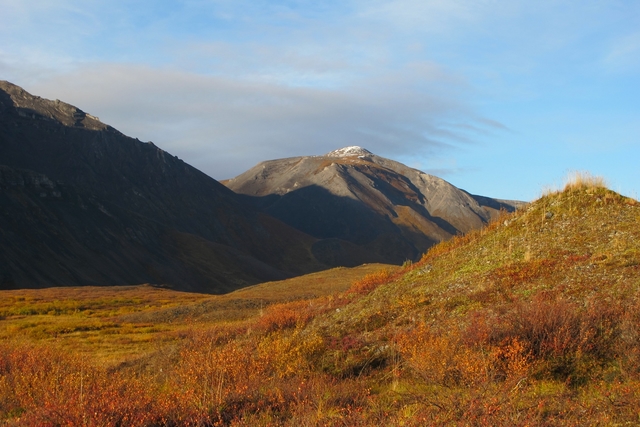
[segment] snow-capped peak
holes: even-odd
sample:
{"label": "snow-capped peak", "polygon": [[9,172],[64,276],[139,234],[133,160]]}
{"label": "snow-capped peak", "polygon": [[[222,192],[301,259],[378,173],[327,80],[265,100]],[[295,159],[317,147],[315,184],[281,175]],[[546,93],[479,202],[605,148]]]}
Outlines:
{"label": "snow-capped peak", "polygon": [[332,151],[325,156],[330,157],[337,157],[358,156],[363,156],[372,155],[373,153],[361,147],[357,146],[349,146],[336,150]]}

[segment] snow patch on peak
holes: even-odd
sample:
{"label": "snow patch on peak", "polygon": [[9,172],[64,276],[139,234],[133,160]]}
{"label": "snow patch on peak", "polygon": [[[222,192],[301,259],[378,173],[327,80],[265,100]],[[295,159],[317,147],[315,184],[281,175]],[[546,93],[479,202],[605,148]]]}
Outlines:
{"label": "snow patch on peak", "polygon": [[363,156],[372,155],[373,153],[361,147],[357,146],[349,146],[336,150],[332,151],[326,154],[327,157],[337,157],[358,156]]}

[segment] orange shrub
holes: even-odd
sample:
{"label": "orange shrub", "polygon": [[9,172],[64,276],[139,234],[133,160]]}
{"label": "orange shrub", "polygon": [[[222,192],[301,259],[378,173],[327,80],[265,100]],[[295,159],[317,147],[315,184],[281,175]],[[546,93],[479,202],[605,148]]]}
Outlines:
{"label": "orange shrub", "polygon": [[544,293],[535,296],[530,303],[519,303],[508,317],[511,330],[507,331],[509,335],[517,337],[526,344],[535,357],[577,357],[584,355],[605,362],[616,358],[615,346],[621,335],[621,328],[625,310],[618,304],[614,304],[605,300],[589,301],[586,307],[563,298],[555,298],[551,295]]}
{"label": "orange shrub", "polygon": [[171,380],[172,387],[186,406],[188,418],[197,423],[208,421],[210,417],[217,418],[221,417],[229,403],[250,400],[251,394],[250,386],[256,386],[256,377],[260,376],[260,371],[253,361],[252,349],[244,348],[234,341],[221,346],[214,345],[211,341],[201,340],[194,340],[182,349],[179,359]]}
{"label": "orange shrub", "polygon": [[305,378],[311,373],[317,358],[325,348],[324,338],[315,333],[304,333],[302,328],[297,328],[291,332],[273,333],[262,338],[257,346],[255,360],[259,362],[266,376],[282,378],[296,376],[300,378]]}
{"label": "orange shrub", "polygon": [[259,319],[256,326],[260,330],[268,332],[290,328],[303,325],[313,318],[314,314],[311,309],[309,301],[304,300],[285,303],[275,304],[268,307]]}
{"label": "orange shrub", "polygon": [[534,281],[534,280],[545,277],[550,277],[554,272],[558,261],[551,259],[540,259],[536,260],[526,261],[512,263],[496,269],[491,274],[491,278],[500,282],[508,286],[513,286]]}
{"label": "orange shrub", "polygon": [[588,301],[586,305],[577,303],[551,292],[540,292],[528,301],[518,301],[506,312],[498,315],[481,312],[471,314],[466,328],[463,332],[463,341],[468,345],[501,348],[504,353],[504,344],[515,343],[522,348],[521,353],[527,356],[528,364],[536,364],[537,375],[576,382],[584,381],[589,377],[597,374],[596,367],[605,368],[609,364],[615,362],[623,353],[636,354],[638,339],[634,343],[624,340],[637,325],[630,330],[631,323],[627,323],[629,307],[625,308],[619,304],[602,299]]}
{"label": "orange shrub", "polygon": [[63,352],[43,346],[6,345],[0,345],[0,419],[14,420],[19,425],[34,426],[81,425],[102,425],[106,426],[125,425],[149,425],[161,422],[165,417],[160,406],[152,396],[152,389],[135,378],[128,378],[96,368]]}
{"label": "orange shrub", "polygon": [[396,345],[406,367],[410,369],[416,376],[426,383],[447,386],[468,386],[483,383],[489,380],[487,367],[489,363],[489,355],[462,344],[458,330],[453,328],[445,335],[431,332],[428,326],[420,324],[417,328],[399,335],[396,340]]}
{"label": "orange shrub", "polygon": [[388,283],[392,278],[391,273],[387,270],[382,270],[374,273],[368,274],[361,279],[354,282],[350,288],[347,292],[349,294],[365,294],[369,293],[379,286],[383,284]]}

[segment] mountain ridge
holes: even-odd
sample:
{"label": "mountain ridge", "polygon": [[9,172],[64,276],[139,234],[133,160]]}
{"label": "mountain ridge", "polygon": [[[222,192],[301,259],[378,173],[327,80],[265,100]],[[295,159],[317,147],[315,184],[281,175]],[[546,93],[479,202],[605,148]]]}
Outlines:
{"label": "mountain ridge", "polygon": [[[8,82],[0,82],[0,160],[5,178],[1,194],[0,230],[6,237],[0,246],[0,287],[33,287],[88,284],[95,285],[143,283],[167,284],[179,289],[221,292],[268,280],[275,280],[327,268],[310,254],[308,247],[316,240],[269,217],[248,205],[223,185],[151,143],[145,143],[125,135],[69,104],[37,97]],[[38,188],[23,185],[27,176],[40,178]],[[55,186],[56,195],[49,194],[45,186]]]}
{"label": "mountain ridge", "polygon": [[[264,161],[234,178],[222,182],[235,192],[246,195],[252,203],[288,224],[318,238],[339,238],[367,248],[373,256],[381,256],[385,261],[398,264],[408,259],[414,259],[434,244],[485,225],[503,209],[512,211],[525,203],[472,195],[455,187],[442,179],[379,156],[362,147],[351,146],[335,150],[322,156],[303,156]],[[391,247],[395,249],[395,254],[384,253]]]}

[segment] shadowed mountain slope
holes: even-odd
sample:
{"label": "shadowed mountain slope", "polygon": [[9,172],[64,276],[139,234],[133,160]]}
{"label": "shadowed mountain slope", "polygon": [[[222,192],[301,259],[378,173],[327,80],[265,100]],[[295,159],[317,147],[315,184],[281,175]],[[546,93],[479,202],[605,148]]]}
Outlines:
{"label": "shadowed mountain slope", "polygon": [[71,105],[34,96],[7,81],[0,84],[0,288],[88,285],[118,285],[150,282],[166,284],[174,288],[212,292],[221,292],[268,280],[275,280],[328,267],[317,261],[309,249],[316,240],[251,207],[226,187],[151,143],[144,143],[126,136],[92,116]]}
{"label": "shadowed mountain slope", "polygon": [[346,147],[323,156],[296,157],[263,162],[235,178],[222,182],[234,191],[249,196],[253,203],[271,215],[296,228],[317,238],[345,240],[364,249],[376,261],[397,263],[416,258],[436,243],[483,226],[502,209],[511,211],[524,203],[471,195],[441,179],[391,160],[377,156],[360,147]]}

